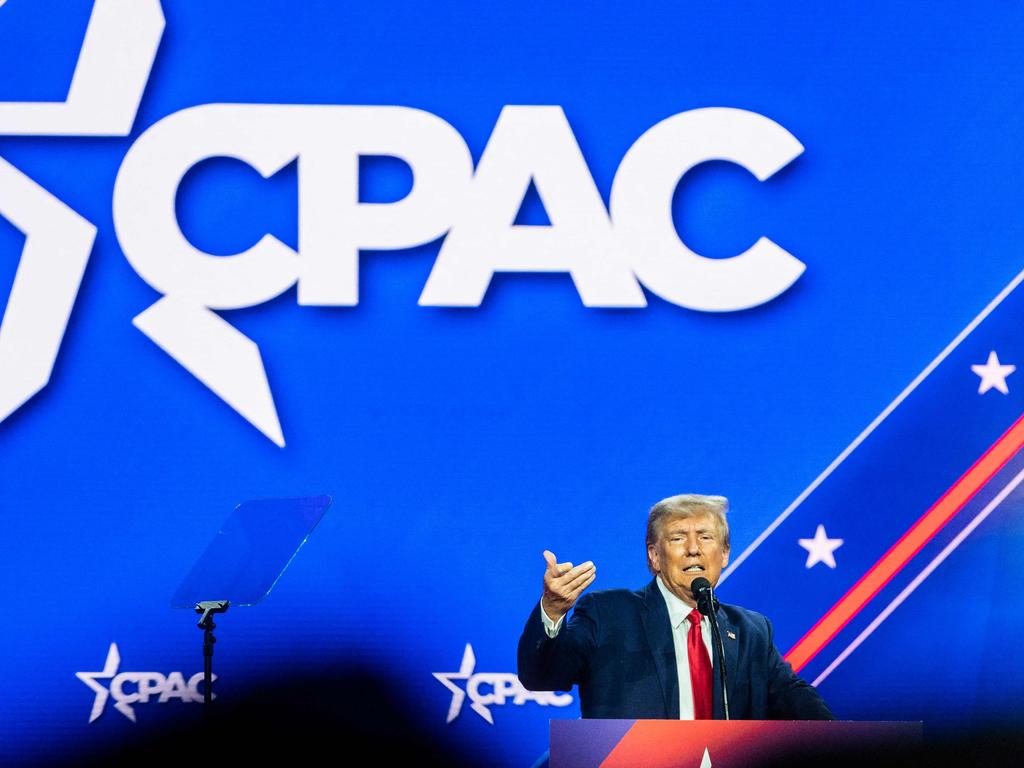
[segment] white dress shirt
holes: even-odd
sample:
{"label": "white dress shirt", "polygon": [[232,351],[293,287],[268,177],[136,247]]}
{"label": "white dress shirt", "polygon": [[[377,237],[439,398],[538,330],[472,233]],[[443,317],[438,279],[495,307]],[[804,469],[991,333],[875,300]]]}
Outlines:
{"label": "white dress shirt", "polygon": [[[657,582],[660,591],[665,600],[668,610],[674,643],[679,691],[679,702],[680,720],[694,720],[694,704],[690,672],[687,641],[691,625],[688,617],[694,608],[671,592],[663,583],[659,575]],[[702,615],[700,625],[702,638],[713,666],[712,640],[709,618]]]}
{"label": "white dress shirt", "polygon": [[[690,673],[687,640],[691,625],[688,618],[693,608],[671,592],[663,583],[660,576],[655,581],[666,603],[672,632],[675,653],[679,692],[679,702],[680,720],[694,720],[694,706]],[[714,659],[709,618],[702,616],[700,622],[702,638],[713,667]],[[540,611],[545,630],[549,637],[554,638],[559,632],[564,619],[564,614],[557,622],[551,621],[541,606]]]}

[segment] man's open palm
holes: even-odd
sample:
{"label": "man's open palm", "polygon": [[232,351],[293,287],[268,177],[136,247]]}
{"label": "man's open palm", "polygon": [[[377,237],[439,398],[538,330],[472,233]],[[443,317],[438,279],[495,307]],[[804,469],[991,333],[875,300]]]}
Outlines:
{"label": "man's open palm", "polygon": [[557,563],[555,555],[546,549],[543,554],[546,561],[546,569],[544,575],[544,586],[542,600],[542,609],[551,620],[556,622],[570,610],[583,590],[593,582],[596,575],[596,568],[593,562],[589,561],[574,567],[571,562]]}

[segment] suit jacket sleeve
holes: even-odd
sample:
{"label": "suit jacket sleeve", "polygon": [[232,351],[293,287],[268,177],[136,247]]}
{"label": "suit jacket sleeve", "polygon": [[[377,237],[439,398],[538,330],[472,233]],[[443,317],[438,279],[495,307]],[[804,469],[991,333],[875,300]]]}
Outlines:
{"label": "suit jacket sleeve", "polygon": [[774,644],[773,629],[769,620],[765,618],[768,634],[768,645],[767,672],[769,713],[770,719],[801,720],[835,720],[834,716],[816,689],[793,672],[791,665],[782,658]]}
{"label": "suit jacket sleeve", "polygon": [[530,690],[568,691],[588,675],[590,660],[598,644],[598,634],[599,628],[597,604],[592,595],[583,595],[576,604],[571,615],[563,624],[557,636],[552,639],[547,635],[539,612],[541,608],[539,602],[535,605],[528,618],[518,644],[518,676],[523,686]]}

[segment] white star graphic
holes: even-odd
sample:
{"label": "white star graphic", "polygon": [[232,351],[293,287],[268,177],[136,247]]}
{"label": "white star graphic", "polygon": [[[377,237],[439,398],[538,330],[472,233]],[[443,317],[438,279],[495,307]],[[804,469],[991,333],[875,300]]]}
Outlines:
{"label": "white star graphic", "polygon": [[986,365],[972,365],[971,370],[981,378],[977,394],[983,394],[993,388],[1004,394],[1008,394],[1008,387],[1005,379],[1016,370],[1016,365],[1001,364],[995,351],[990,351]]}
{"label": "white star graphic", "polygon": [[[109,690],[95,680],[100,679],[112,679],[117,673],[120,662],[120,656],[116,643],[111,643],[103,670],[99,672],[76,672],[75,675],[93,691],[96,695],[89,719],[90,724],[102,714],[106,702],[109,696]],[[134,722],[135,720],[134,713],[130,710],[126,714]]]}
{"label": "white star graphic", "polygon": [[[452,692],[452,699],[449,709],[446,722],[451,723],[459,714],[466,695],[465,690],[451,681],[458,680],[467,681],[473,674],[475,667],[475,655],[471,645],[467,642],[459,671],[451,673],[432,673],[434,677]],[[475,703],[470,706],[489,723],[493,725],[493,718],[489,710]]]}
{"label": "white star graphic", "polygon": [[710,757],[708,748],[706,747],[703,754],[701,762],[699,768],[712,768],[712,763]]}
{"label": "white star graphic", "polygon": [[827,536],[824,526],[819,523],[813,539],[799,539],[799,545],[808,551],[808,555],[805,566],[808,570],[820,561],[833,569],[837,566],[833,552],[845,543],[843,539],[832,539]]}

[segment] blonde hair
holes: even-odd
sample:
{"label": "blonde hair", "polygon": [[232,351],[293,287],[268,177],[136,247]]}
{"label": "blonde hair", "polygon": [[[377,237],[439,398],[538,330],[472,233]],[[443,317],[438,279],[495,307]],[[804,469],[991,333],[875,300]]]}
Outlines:
{"label": "blonde hair", "polygon": [[[716,523],[719,541],[724,551],[728,552],[730,548],[729,530],[726,515],[730,503],[725,496],[693,494],[680,494],[663,499],[656,503],[650,510],[648,518],[645,549],[659,540],[666,521],[677,519],[683,519],[705,515],[711,515]],[[648,555],[648,569],[654,572]]]}

